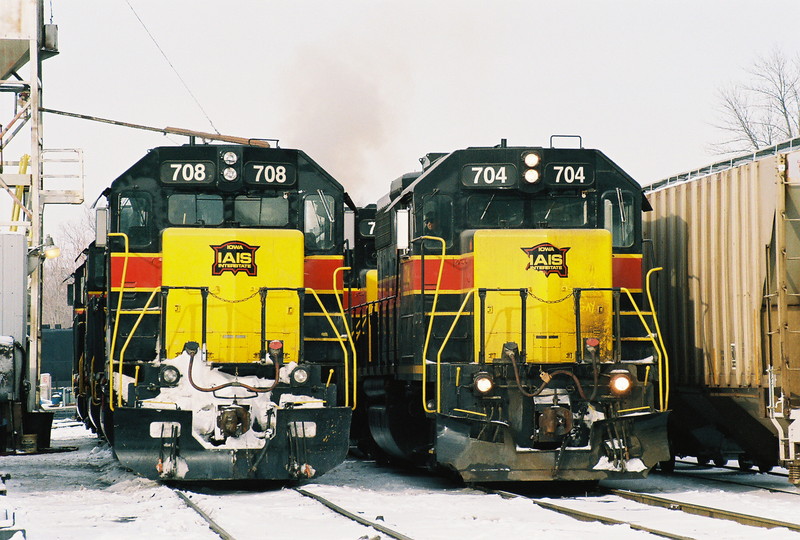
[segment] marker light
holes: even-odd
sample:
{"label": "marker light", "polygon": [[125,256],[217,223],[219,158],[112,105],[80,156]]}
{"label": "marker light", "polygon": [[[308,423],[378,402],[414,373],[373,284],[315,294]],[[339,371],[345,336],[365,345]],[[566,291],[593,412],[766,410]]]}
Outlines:
{"label": "marker light", "polygon": [[179,380],[181,376],[179,370],[175,367],[170,365],[166,365],[161,368],[159,375],[159,379],[163,386],[175,386]]}
{"label": "marker light", "polygon": [[628,395],[633,387],[633,379],[630,372],[626,370],[612,370],[610,373],[611,377],[609,387],[612,393],[618,396]]}
{"label": "marker light", "polygon": [[526,171],[524,175],[525,181],[532,184],[537,182],[539,179],[539,174],[538,170],[530,169]]}
{"label": "marker light", "polygon": [[226,181],[231,181],[229,182],[235,181],[238,175],[235,169],[231,167],[230,167],[223,169],[223,176]]}
{"label": "marker light", "polygon": [[524,162],[527,167],[534,167],[538,165],[540,161],[539,155],[535,153],[529,153],[524,156]]}
{"label": "marker light", "polygon": [[292,372],[292,377],[295,383],[299,384],[303,384],[307,381],[309,377],[309,373],[305,368],[297,367]]}
{"label": "marker light", "polygon": [[493,387],[493,382],[491,376],[487,373],[482,372],[476,375],[473,383],[475,390],[481,394],[485,394],[491,391]]}
{"label": "marker light", "polygon": [[228,151],[223,154],[223,161],[228,165],[233,165],[238,161],[238,157],[235,152],[230,151]]}

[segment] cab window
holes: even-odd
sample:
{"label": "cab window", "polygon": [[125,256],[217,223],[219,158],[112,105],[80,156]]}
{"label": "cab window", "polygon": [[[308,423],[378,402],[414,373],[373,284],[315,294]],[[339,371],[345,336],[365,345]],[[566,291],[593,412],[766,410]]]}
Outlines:
{"label": "cab window", "polygon": [[[423,199],[421,216],[419,211],[416,212],[417,217],[421,222],[421,228],[416,236],[427,236],[443,238],[448,248],[452,245],[453,227],[453,207],[452,200],[450,196],[435,193],[428,196]],[[441,243],[436,241],[425,241],[426,251],[430,249],[435,252],[441,251]]]}
{"label": "cab window", "polygon": [[556,197],[552,198],[533,201],[533,210],[532,214],[534,226],[538,228],[577,228],[586,226],[588,223],[588,207],[586,199],[574,197]]}
{"label": "cab window", "polygon": [[618,189],[604,193],[602,197],[603,221],[603,227],[612,233],[612,241],[614,247],[629,247],[633,245],[634,241],[634,198],[632,193]]}
{"label": "cab window", "polygon": [[221,196],[212,194],[173,194],[168,197],[168,219],[171,224],[180,225],[220,225],[223,221],[223,202]]}
{"label": "cab window", "polygon": [[318,190],[317,194],[311,194],[306,197],[304,203],[304,224],[305,246],[308,249],[328,249],[334,247],[335,200],[332,196],[325,194]]}
{"label": "cab window", "polygon": [[505,196],[480,194],[470,196],[467,202],[467,222],[469,227],[484,228],[500,228],[519,227],[523,221],[524,201],[520,198],[512,198]]}
{"label": "cab window", "polygon": [[247,196],[237,196],[234,202],[234,210],[235,220],[244,226],[282,227],[287,225],[289,221],[289,200],[281,196],[277,197]]}
{"label": "cab window", "polygon": [[118,201],[118,230],[128,236],[129,246],[145,247],[151,243],[153,230],[152,201],[149,193],[137,192],[120,193]]}

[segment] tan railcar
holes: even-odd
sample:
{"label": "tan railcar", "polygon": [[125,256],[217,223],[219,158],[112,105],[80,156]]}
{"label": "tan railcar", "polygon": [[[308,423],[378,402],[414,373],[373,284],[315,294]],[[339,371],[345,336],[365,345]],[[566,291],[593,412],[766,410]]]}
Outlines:
{"label": "tan railcar", "polygon": [[648,187],[647,196],[655,211],[645,215],[645,235],[653,239],[655,266],[665,267],[659,280],[657,302],[670,359],[671,379],[670,406],[673,410],[673,453],[678,456],[692,455],[719,463],[735,456],[743,469],[756,464],[763,470],[779,463],[789,469],[792,483],[800,482],[800,385],[800,138],[767,150],[662,181]]}

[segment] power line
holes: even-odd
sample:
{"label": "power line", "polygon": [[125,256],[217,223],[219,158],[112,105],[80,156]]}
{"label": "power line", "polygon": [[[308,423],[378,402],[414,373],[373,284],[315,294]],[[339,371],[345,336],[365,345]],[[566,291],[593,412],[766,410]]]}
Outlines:
{"label": "power line", "polygon": [[169,59],[143,21],[128,0],[124,0],[146,32],[153,42],[168,64],[172,69],[187,91],[204,115],[214,131],[218,134],[220,133],[201,104],[198,99],[188,86],[175,67]]}

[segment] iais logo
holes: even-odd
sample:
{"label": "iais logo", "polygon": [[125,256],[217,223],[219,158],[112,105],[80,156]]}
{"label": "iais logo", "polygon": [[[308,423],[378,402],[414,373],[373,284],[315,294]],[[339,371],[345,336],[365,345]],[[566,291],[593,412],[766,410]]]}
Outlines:
{"label": "iais logo", "polygon": [[255,255],[260,246],[251,246],[244,242],[238,241],[230,241],[219,245],[213,245],[209,246],[214,250],[214,261],[212,265],[212,275],[219,276],[224,272],[229,271],[235,274],[242,270],[249,276],[257,276],[257,268]]}
{"label": "iais logo", "polygon": [[541,243],[529,248],[521,248],[530,258],[525,270],[532,269],[543,272],[547,276],[554,273],[563,278],[568,277],[568,268],[566,260],[566,254],[570,247],[563,248],[559,248],[550,243]]}

